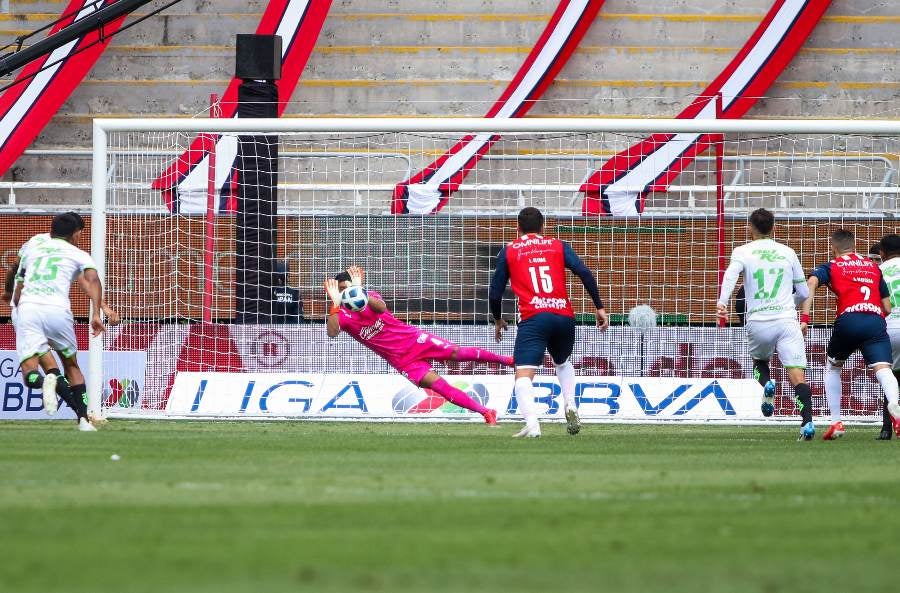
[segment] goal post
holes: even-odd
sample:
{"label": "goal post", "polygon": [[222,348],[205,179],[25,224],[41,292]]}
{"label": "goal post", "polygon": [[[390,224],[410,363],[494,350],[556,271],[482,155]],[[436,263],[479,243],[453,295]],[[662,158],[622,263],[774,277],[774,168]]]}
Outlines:
{"label": "goal post", "polygon": [[[884,234],[896,231],[900,122],[885,120],[719,120],[551,118],[496,119],[454,118],[95,119],[91,230],[92,250],[111,305],[128,321],[90,342],[89,408],[108,415],[160,417],[418,419],[473,419],[405,381],[378,357],[347,337],[325,338],[323,280],[353,263],[365,267],[369,286],[383,295],[397,317],[445,340],[511,354],[514,331],[498,345],[487,322],[487,287],[497,250],[515,237],[515,215],[522,206],[537,205],[547,216],[547,233],[567,240],[595,273],[614,324],[604,335],[592,327],[590,300],[575,278],[568,283],[578,316],[575,362],[579,378],[578,397],[587,420],[763,421],[758,403],[761,388],[751,379],[745,332],[735,316],[728,327],[717,328],[714,312],[723,263],[736,245],[746,242],[746,215],[763,205],[777,214],[776,237],[794,247],[806,269],[828,260],[828,234],[841,225],[857,232],[860,252]],[[186,210],[177,189],[164,200],[152,180],[189,146],[198,133],[230,138],[257,160],[235,159],[233,175],[209,190],[236,195],[247,189],[241,163],[258,162],[263,140],[277,148],[274,215],[260,215],[252,222],[261,233],[246,233],[247,216],[225,209],[214,217]],[[598,169],[651,134],[715,134],[722,141],[690,158],[664,183],[622,185],[616,189],[642,195],[640,216],[582,214],[583,184]],[[394,188],[469,136],[491,138],[491,147],[470,162],[440,211],[432,214],[391,214]],[[436,362],[438,372],[509,417],[517,416],[510,371],[482,363]],[[855,357],[844,372],[845,413],[861,422],[880,418],[878,387]],[[825,411],[821,372],[834,301],[820,293],[807,349],[817,415]],[[261,322],[242,322],[234,286],[249,281],[286,301],[267,308]],[[550,364],[539,375],[540,399],[549,418],[559,417],[558,390]],[[772,366],[779,385],[776,420],[796,421],[790,387],[777,361]],[[629,324],[629,314],[651,306],[652,329]],[[513,321],[514,301],[505,297],[504,316]],[[260,272],[242,281],[247,260]],[[297,314],[283,313],[285,303],[296,305]]]}

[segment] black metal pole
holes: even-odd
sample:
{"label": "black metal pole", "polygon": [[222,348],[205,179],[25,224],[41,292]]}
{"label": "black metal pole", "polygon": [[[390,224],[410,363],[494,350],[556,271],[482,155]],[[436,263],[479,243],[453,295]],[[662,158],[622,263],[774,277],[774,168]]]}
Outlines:
{"label": "black metal pole", "polygon": [[5,77],[36,59],[41,57],[93,30],[98,29],[122,16],[130,13],[144,5],[149,3],[153,0],[119,0],[113,4],[101,9],[90,15],[72,23],[58,32],[26,48],[0,58],[0,77]]}

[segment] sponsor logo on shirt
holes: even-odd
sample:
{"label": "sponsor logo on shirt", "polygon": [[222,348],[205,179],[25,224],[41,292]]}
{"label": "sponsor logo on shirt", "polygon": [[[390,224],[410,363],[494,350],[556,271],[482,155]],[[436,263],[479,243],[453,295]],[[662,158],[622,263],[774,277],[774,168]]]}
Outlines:
{"label": "sponsor logo on shirt", "polygon": [[874,263],[870,260],[839,260],[833,263],[839,267],[874,267]]}
{"label": "sponsor logo on shirt", "polygon": [[753,249],[752,254],[756,256],[761,260],[767,262],[775,262],[782,261],[786,259],[786,257],[777,253],[777,251],[768,249]]}
{"label": "sponsor logo on shirt", "polygon": [[875,313],[880,315],[883,313],[881,307],[871,303],[865,302],[859,303],[846,308],[842,313],[864,312]]}
{"label": "sponsor logo on shirt", "polygon": [[532,246],[544,246],[553,244],[553,238],[535,237],[529,237],[527,238],[512,242],[510,245],[513,249],[519,249]]}
{"label": "sponsor logo on shirt", "polygon": [[372,326],[367,326],[363,327],[360,331],[360,337],[365,340],[369,340],[375,336],[379,333],[384,329],[384,325],[383,321],[379,317]]}
{"label": "sponsor logo on shirt", "polygon": [[567,299],[562,298],[542,297],[534,296],[529,303],[534,307],[540,309],[557,309],[562,310],[567,308]]}

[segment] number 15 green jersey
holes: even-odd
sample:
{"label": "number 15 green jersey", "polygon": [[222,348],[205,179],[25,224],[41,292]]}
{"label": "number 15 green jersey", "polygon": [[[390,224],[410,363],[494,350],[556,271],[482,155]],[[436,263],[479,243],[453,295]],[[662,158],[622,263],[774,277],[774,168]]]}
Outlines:
{"label": "number 15 green jersey", "polygon": [[81,273],[90,268],[97,269],[90,255],[65,240],[52,237],[48,234],[40,234],[33,237],[23,245],[19,252],[20,263],[17,278],[18,282],[24,283],[18,305],[29,304],[48,305],[70,309],[69,296],[71,285]]}

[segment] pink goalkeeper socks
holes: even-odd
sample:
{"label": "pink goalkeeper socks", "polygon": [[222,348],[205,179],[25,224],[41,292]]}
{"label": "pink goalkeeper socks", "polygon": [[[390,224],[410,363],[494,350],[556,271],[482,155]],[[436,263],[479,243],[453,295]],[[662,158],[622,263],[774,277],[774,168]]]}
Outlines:
{"label": "pink goalkeeper socks", "polygon": [[460,390],[452,386],[443,378],[440,378],[428,388],[439,394],[447,400],[452,403],[463,408],[471,410],[480,414],[484,414],[487,409]]}
{"label": "pink goalkeeper socks", "polygon": [[480,361],[497,363],[508,366],[512,366],[512,358],[507,356],[498,355],[490,351],[474,347],[464,347],[460,346],[456,351],[456,360],[461,361]]}

